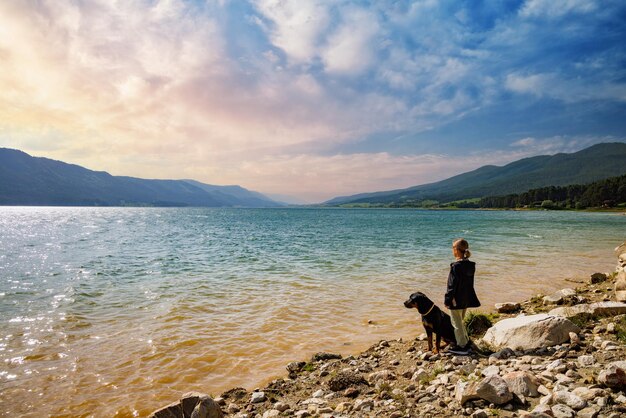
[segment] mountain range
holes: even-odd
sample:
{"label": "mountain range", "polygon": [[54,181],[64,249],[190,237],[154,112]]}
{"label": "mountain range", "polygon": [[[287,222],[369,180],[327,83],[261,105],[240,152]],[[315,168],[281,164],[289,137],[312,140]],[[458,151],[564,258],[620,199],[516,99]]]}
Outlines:
{"label": "mountain range", "polygon": [[[0,148],[0,205],[112,206],[190,206],[213,207],[277,207],[286,205],[257,192],[251,191],[239,186],[219,186],[202,183],[194,180],[155,180],[113,175],[102,171],[95,171],[76,165],[41,157],[33,157],[19,150]],[[325,206],[354,205],[419,205],[422,201],[433,200],[443,203],[460,200],[519,193],[529,190],[549,186],[565,186],[573,184],[584,184],[610,177],[626,174],[626,143],[602,143],[571,154],[562,153],[525,158],[503,166],[488,165],[441,181],[402,189],[338,197],[325,202]]]}
{"label": "mountain range", "polygon": [[382,205],[411,203],[415,204],[427,200],[435,200],[443,203],[464,199],[478,198],[524,192],[531,189],[549,186],[564,186],[574,184],[584,184],[610,177],[626,174],[626,143],[601,143],[574,153],[563,153],[525,158],[503,166],[488,165],[441,181],[402,189],[337,197],[324,203],[324,205],[333,206],[351,204],[367,204]]}
{"label": "mountain range", "polygon": [[237,186],[215,186],[192,180],[155,180],[113,175],[102,171],[93,171],[80,166],[46,158],[34,157],[16,149],[0,148],[0,205],[42,205],[65,206],[191,206],[214,207],[276,207],[285,205],[256,192]]}

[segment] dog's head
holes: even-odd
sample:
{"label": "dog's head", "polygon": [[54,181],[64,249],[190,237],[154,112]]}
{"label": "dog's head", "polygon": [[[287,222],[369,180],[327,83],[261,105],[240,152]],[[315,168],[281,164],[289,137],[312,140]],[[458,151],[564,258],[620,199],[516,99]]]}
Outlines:
{"label": "dog's head", "polygon": [[432,307],[432,302],[424,293],[420,292],[416,292],[410,295],[409,299],[404,302],[404,306],[409,309],[414,308],[418,309],[419,312],[425,312]]}

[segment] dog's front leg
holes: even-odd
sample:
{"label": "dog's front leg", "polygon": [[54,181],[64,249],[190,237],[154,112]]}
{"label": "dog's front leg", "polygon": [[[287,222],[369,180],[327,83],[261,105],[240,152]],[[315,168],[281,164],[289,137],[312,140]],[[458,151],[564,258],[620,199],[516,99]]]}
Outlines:
{"label": "dog's front leg", "polygon": [[431,330],[427,328],[426,330],[427,336],[428,350],[431,351],[433,350],[432,335],[433,334],[432,330]]}
{"label": "dog's front leg", "polygon": [[434,351],[435,354],[439,353],[441,342],[441,338],[440,334],[436,334],[435,350]]}

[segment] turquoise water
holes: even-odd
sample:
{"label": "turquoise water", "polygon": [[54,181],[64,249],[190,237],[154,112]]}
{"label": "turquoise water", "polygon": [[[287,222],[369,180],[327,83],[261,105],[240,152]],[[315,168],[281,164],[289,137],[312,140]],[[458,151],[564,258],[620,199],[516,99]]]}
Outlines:
{"label": "turquoise water", "polygon": [[189,389],[213,393],[238,385],[251,388],[282,372],[286,363],[326,349],[350,354],[380,339],[419,334],[414,312],[403,309],[402,302],[411,291],[423,290],[441,305],[454,237],[467,237],[478,265],[477,290],[486,310],[497,301],[516,300],[565,286],[565,278],[583,278],[592,272],[613,270],[616,261],[611,250],[626,238],[626,216],[619,214],[559,212],[371,210],[320,209],[81,208],[2,208],[0,213],[0,413],[35,416],[39,414],[113,416],[144,415]]}

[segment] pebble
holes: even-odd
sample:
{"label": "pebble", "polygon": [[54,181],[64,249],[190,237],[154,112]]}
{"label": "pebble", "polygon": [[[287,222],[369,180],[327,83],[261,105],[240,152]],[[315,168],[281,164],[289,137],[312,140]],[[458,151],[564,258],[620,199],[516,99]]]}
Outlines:
{"label": "pebble", "polygon": [[552,372],[545,370],[540,373],[540,377],[541,377],[549,381],[554,381],[555,379],[555,377]]}
{"label": "pebble", "polygon": [[547,371],[552,371],[558,373],[562,373],[566,371],[567,371],[568,367],[561,359],[557,359],[548,365],[546,368]]}
{"label": "pebble", "polygon": [[358,411],[367,411],[371,410],[372,407],[374,407],[374,401],[371,399],[360,399],[355,402],[353,410]]}
{"label": "pebble", "polygon": [[594,418],[598,417],[599,412],[598,408],[591,407],[587,407],[577,412],[576,417],[579,418]]}
{"label": "pebble", "polygon": [[302,402],[303,405],[314,405],[318,406],[322,405],[326,405],[327,402],[325,400],[318,398],[309,398]]}
{"label": "pebble", "polygon": [[564,404],[571,408],[575,410],[579,410],[584,408],[587,404],[585,400],[578,396],[568,391],[563,390],[561,391],[557,391],[553,393],[553,402],[560,404]]}
{"label": "pebble", "polygon": [[574,380],[574,379],[564,374],[557,374],[556,377],[557,382],[561,384],[568,384],[573,382]]}
{"label": "pebble", "polygon": [[459,372],[464,375],[469,375],[475,371],[477,367],[477,365],[473,363],[469,363],[465,364],[459,368]]}
{"label": "pebble", "polygon": [[578,396],[582,399],[586,401],[590,401],[596,399],[602,394],[603,390],[598,388],[578,387],[572,391],[573,394]]}
{"label": "pebble", "polygon": [[261,391],[257,392],[253,392],[251,396],[251,403],[257,403],[264,402],[266,399],[265,393]]}
{"label": "pebble", "polygon": [[598,416],[598,412],[599,412],[597,408],[589,407],[588,408],[582,409],[576,413],[576,417],[581,418],[595,418]]}
{"label": "pebble", "polygon": [[352,404],[349,402],[340,402],[335,409],[335,412],[342,413],[348,411],[352,408]]}
{"label": "pebble", "polygon": [[610,340],[606,340],[602,342],[600,348],[604,350],[608,350],[612,347],[614,347],[618,345],[614,342]]}
{"label": "pebble", "polygon": [[538,392],[542,395],[547,396],[552,395],[552,393],[546,386],[542,385],[541,384],[538,388]]}
{"label": "pebble", "polygon": [[538,414],[536,415],[544,414],[550,416],[552,416],[552,411],[549,405],[541,405],[541,404],[537,406],[530,412],[533,414]]}
{"label": "pebble", "polygon": [[359,389],[352,387],[347,389],[344,392],[344,396],[350,398],[356,398],[360,393]]}
{"label": "pebble", "polygon": [[575,417],[575,411],[569,407],[565,405],[561,404],[557,404],[557,405],[552,406],[551,410],[552,414],[555,418],[571,418]]}
{"label": "pebble", "polygon": [[395,380],[396,378],[395,374],[392,371],[388,370],[383,370],[376,372],[372,373],[368,376],[368,380],[371,382],[376,382],[381,380],[386,381],[391,380]]}
{"label": "pebble", "polygon": [[489,413],[485,410],[484,409],[480,409],[475,411],[471,414],[471,418],[487,418],[489,417]]}
{"label": "pebble", "polygon": [[507,302],[503,303],[499,303],[495,304],[496,311],[499,313],[512,313],[520,309],[521,307],[522,306],[518,303],[514,302]]}
{"label": "pebble", "polygon": [[493,366],[489,366],[482,371],[481,374],[486,377],[496,375],[498,375],[500,371],[499,367],[495,365],[491,365]]}
{"label": "pebble", "polygon": [[277,402],[273,405],[273,408],[281,412],[283,412],[289,409],[290,409],[289,405],[283,402],[279,402],[281,401]]}
{"label": "pebble", "polygon": [[593,355],[583,355],[578,357],[577,361],[578,361],[579,366],[584,367],[588,367],[592,366],[595,362],[595,359]]}

